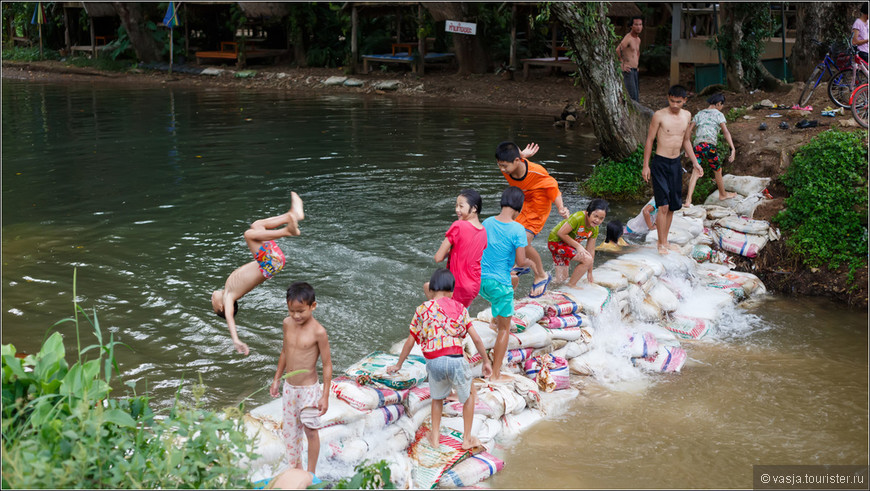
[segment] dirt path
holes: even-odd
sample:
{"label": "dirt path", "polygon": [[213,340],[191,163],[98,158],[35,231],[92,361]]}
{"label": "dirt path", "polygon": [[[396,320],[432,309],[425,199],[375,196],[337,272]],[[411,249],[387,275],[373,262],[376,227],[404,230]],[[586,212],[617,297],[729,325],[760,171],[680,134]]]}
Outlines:
{"label": "dirt path", "polygon": [[[357,93],[380,97],[408,97],[437,100],[448,104],[479,105],[498,108],[507,112],[528,112],[551,115],[557,120],[566,104],[578,104],[584,94],[570,76],[545,69],[533,70],[528,80],[522,80],[521,72],[511,79],[495,74],[458,76],[451,67],[429,67],[424,77],[397,70],[350,76],[363,82],[362,87],[328,86],[321,83],[328,77],[347,77],[341,69],[295,68],[281,65],[250,67],[258,73],[252,78],[236,78],[229,71],[217,76],[174,73],[170,78],[166,72],[136,69],[124,74],[74,67],[56,61],[25,63],[3,61],[2,78],[73,83],[100,83],[150,86],[171,84],[180,87],[242,87],[266,91],[277,90],[303,95],[339,93]],[[788,109],[748,109],[746,116],[728,125],[735,143],[737,158],[733,164],[727,164],[724,172],[774,178],[769,189],[774,198],[758,207],[755,218],[769,220],[782,209],[788,192],[778,179],[789,166],[794,151],[820,132],[830,128],[849,124],[851,116],[822,117],[820,111],[831,104],[821,86],[810,101],[814,109],[810,114]],[[858,272],[854,286],[846,284],[846,270],[806,269],[790,256],[784,240],[769,243],[757,260],[739,259],[739,268],[755,273],[773,290],[788,294],[825,295],[858,308],[866,308],[868,303],[867,268]],[[726,91],[726,111],[734,107],[749,107],[764,100],[790,107],[797,99],[803,84],[794,84],[788,92],[741,94]],[[640,102],[655,110],[666,105],[667,76],[652,77],[640,75]],[[692,96],[685,107],[694,113],[707,107],[706,97]],[[389,91],[372,88],[374,82],[398,80],[398,89]],[[795,124],[806,117],[820,122],[817,128],[797,129]],[[589,132],[590,123],[581,118],[574,129]],[[685,70],[683,85],[693,88],[690,70]],[[767,131],[758,130],[761,122],[767,123]],[[788,122],[789,129],[778,128],[782,121]],[[775,112],[782,114],[781,118],[765,117]]]}

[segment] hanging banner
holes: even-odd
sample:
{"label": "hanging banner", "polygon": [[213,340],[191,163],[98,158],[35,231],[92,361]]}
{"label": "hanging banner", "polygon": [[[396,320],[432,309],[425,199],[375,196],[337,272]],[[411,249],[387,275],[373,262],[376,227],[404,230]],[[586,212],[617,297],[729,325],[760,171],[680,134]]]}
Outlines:
{"label": "hanging banner", "polygon": [[476,23],[468,23],[448,20],[445,24],[445,32],[464,34],[471,35],[476,35]]}

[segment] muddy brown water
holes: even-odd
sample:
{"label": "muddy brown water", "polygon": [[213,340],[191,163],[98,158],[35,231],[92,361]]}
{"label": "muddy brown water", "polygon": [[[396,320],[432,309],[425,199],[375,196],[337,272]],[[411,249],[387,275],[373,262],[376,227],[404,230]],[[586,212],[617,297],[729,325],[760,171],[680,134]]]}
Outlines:
{"label": "muddy brown water", "polygon": [[[508,139],[541,144],[538,160],[559,180],[570,210],[584,208],[590,197],[574,193],[577,181],[588,175],[598,154],[592,136],[552,129],[550,117],[419,102],[352,97],[294,98],[277,93],[260,94],[242,89],[190,89],[115,87],[88,85],[2,81],[2,339],[19,350],[34,353],[51,328],[64,334],[69,355],[76,347],[71,325],[50,326],[72,313],[73,271],[77,270],[76,292],[83,308],[96,310],[102,329],[131,348],[117,351],[123,379],[150,393],[158,406],[168,404],[181,385],[183,397],[190,397],[187,382],[201,375],[209,389],[206,402],[213,407],[235,404],[271,381],[281,343],[280,323],[286,312],[282,294],[291,281],[308,280],[317,289],[317,317],[329,330],[336,372],[406,336],[408,319],[422,299],[421,286],[435,268],[431,258],[452,220],[455,196],[463,187],[475,187],[484,197],[483,217],[494,214],[505,183],[492,158],[496,143]],[[867,315],[819,300],[770,297],[730,315],[737,327],[703,342],[687,343],[690,359],[681,374],[666,376],[640,374],[630,380],[590,381],[564,411],[494,450],[508,465],[487,484],[503,488],[750,487],[753,463],[854,464],[867,462]],[[234,268],[251,259],[241,235],[251,221],[287,210],[290,190],[298,191],[307,204],[301,237],[280,241],[289,261],[286,269],[242,299],[239,316],[240,336],[252,349],[248,358],[235,354],[224,323],[210,311],[209,296]],[[614,203],[609,218],[630,219],[642,203]],[[262,390],[248,402],[256,406],[270,400]],[[470,309],[473,315],[487,305],[478,298]],[[82,329],[83,344],[94,342],[86,326]],[[537,239],[538,252],[549,259],[544,241]],[[520,288],[529,288],[531,279],[524,276]],[[554,213],[546,230],[559,221]]]}

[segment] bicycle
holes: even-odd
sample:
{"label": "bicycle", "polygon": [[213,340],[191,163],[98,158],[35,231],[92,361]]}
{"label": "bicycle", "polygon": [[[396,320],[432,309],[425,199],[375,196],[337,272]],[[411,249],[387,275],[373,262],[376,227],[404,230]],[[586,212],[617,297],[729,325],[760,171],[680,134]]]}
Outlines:
{"label": "bicycle", "polygon": [[[798,106],[803,107],[807,105],[811,98],[815,90],[821,82],[826,70],[832,79],[835,73],[839,71],[840,68],[830,54],[837,51],[834,45],[831,45],[822,62],[817,65],[807,80],[804,88],[799,97]],[[810,40],[818,46],[825,47],[823,44],[814,39]]]}
{"label": "bicycle", "polygon": [[[837,72],[828,83],[828,94],[830,98],[838,107],[849,108],[851,96],[857,86],[868,83],[870,79],[870,70],[868,70],[868,63],[858,56],[858,51],[856,47],[850,45],[847,51],[848,55],[849,65]],[[838,61],[842,65],[841,57],[838,57]]]}
{"label": "bicycle", "polygon": [[870,97],[868,97],[868,91],[870,91],[870,86],[866,83],[855,89],[850,98],[851,111],[854,118],[859,124],[865,128],[868,128],[868,111],[870,111]]}

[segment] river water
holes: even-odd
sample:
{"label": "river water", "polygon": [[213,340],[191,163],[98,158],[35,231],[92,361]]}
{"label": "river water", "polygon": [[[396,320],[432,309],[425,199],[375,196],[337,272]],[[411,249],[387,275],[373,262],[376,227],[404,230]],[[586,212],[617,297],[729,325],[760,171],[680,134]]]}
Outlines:
{"label": "river water", "polygon": [[[70,355],[77,344],[71,324],[51,325],[73,313],[73,273],[79,302],[88,311],[95,309],[102,329],[130,347],[117,350],[124,381],[152,394],[157,405],[168,405],[178,387],[200,376],[209,388],[207,403],[214,407],[235,404],[271,381],[281,344],[280,323],[287,311],[282,294],[291,281],[308,280],[317,291],[316,317],[328,329],[336,373],[374,350],[384,350],[407,335],[407,324],[434,266],[431,258],[452,220],[455,196],[462,187],[478,188],[484,199],[483,217],[494,214],[505,183],[494,162],[494,145],[505,139],[541,144],[538,160],[559,182],[571,211],[584,207],[590,198],[576,193],[576,182],[589,174],[597,155],[592,135],[553,129],[551,117],[385,98],[337,97],[299,98],[276,92],[26,83],[4,79],[2,87],[2,339],[22,351],[34,353],[52,328],[63,332]],[[656,376],[639,373],[589,383],[567,410],[497,449],[507,466],[487,484],[504,488],[751,487],[752,464],[867,464],[868,447],[868,316],[822,300],[770,297],[729,314],[729,328],[702,342],[683,343],[691,358],[680,375]],[[235,354],[224,322],[211,312],[209,293],[221,287],[230,271],[251,259],[241,235],[251,221],[285,212],[293,190],[306,202],[301,236],[279,241],[288,258],[285,270],[244,297],[238,317],[240,336],[252,349],[248,358]],[[641,203],[612,203],[611,216],[626,221]],[[267,403],[269,395],[261,390],[248,405]],[[94,342],[88,326],[83,326],[82,345]],[[536,245],[548,265],[546,243],[539,238]],[[478,298],[470,310],[473,315],[487,305]],[[531,279],[524,275],[519,288],[529,289]]]}

